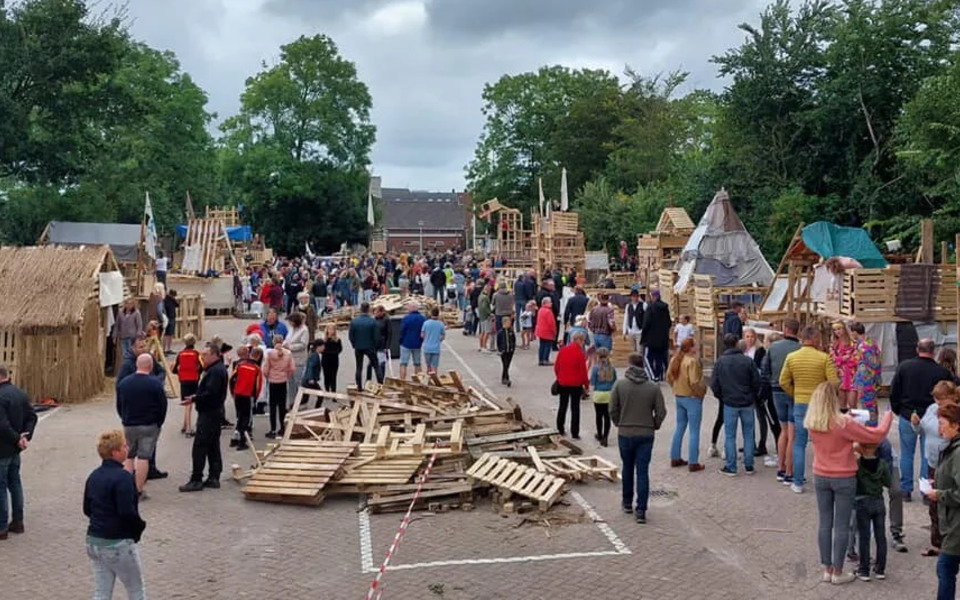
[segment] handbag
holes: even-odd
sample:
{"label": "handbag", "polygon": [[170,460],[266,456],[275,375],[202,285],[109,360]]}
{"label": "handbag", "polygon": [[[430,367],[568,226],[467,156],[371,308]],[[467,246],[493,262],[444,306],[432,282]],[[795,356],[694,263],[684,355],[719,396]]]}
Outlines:
{"label": "handbag", "polygon": [[560,388],[559,384],[557,380],[555,380],[552,384],[550,389],[551,395],[556,396],[558,396],[560,392]]}

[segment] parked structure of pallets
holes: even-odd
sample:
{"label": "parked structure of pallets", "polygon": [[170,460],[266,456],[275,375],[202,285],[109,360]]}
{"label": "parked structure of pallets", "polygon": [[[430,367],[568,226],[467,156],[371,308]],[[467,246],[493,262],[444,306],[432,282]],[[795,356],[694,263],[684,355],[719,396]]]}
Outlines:
{"label": "parked structure of pallets", "polygon": [[538,501],[540,511],[545,511],[562,495],[565,481],[561,478],[521,464],[515,461],[487,453],[481,456],[466,473],[469,478],[497,487],[503,495],[504,500],[508,500],[513,493]]}

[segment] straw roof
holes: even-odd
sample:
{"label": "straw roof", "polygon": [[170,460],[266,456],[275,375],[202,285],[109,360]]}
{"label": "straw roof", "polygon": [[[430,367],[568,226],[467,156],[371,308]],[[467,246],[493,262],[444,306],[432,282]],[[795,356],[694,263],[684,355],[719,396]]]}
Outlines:
{"label": "straw roof", "polygon": [[86,305],[90,298],[96,298],[99,283],[98,274],[101,270],[118,270],[117,264],[108,246],[87,246],[75,247],[46,246],[42,247],[0,247],[0,298],[4,299],[0,311],[0,328],[32,329],[49,331],[76,326],[81,322]]}

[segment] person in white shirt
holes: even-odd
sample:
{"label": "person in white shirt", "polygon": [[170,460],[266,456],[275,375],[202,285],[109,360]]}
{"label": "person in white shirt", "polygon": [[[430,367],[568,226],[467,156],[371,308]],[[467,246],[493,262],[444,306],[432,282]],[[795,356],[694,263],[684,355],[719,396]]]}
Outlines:
{"label": "person in white shirt", "polygon": [[156,281],[165,285],[166,285],[166,277],[168,269],[168,260],[162,252],[158,252],[155,263]]}
{"label": "person in white shirt", "polygon": [[679,348],[683,341],[688,338],[693,337],[695,333],[695,327],[690,322],[690,315],[682,315],[679,322],[674,328],[676,348],[677,346]]}
{"label": "person in white shirt", "polygon": [[639,291],[634,289],[630,293],[630,302],[625,308],[622,332],[623,337],[630,340],[633,348],[633,351],[642,355],[641,336],[641,332],[645,308],[644,303],[640,300]]}

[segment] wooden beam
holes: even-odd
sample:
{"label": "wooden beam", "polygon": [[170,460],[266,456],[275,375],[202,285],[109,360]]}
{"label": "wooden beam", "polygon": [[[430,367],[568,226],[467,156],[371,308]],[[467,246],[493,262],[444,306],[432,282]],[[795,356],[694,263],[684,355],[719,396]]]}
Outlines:
{"label": "wooden beam", "polygon": [[921,243],[917,254],[916,263],[926,263],[930,264],[934,263],[934,223],[932,219],[923,219],[921,222]]}

